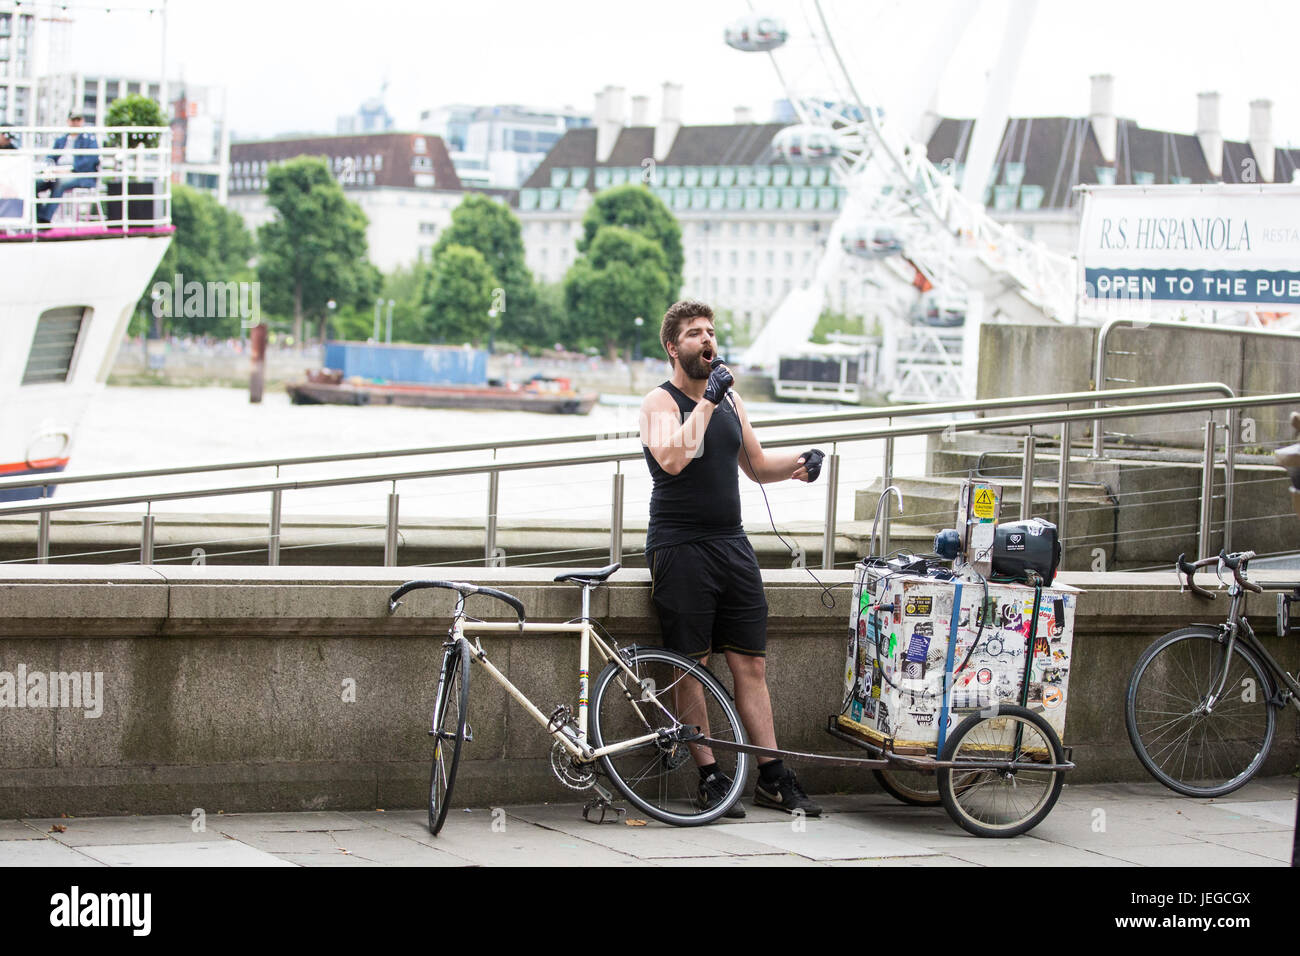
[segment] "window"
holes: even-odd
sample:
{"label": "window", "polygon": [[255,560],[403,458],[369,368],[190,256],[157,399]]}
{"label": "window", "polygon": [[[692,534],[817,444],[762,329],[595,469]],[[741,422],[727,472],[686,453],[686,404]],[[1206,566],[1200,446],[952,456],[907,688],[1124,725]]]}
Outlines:
{"label": "window", "polygon": [[91,310],[82,306],[70,306],[46,310],[39,318],[21,384],[45,384],[66,382],[69,376],[82,327]]}
{"label": "window", "polygon": [[700,185],[707,187],[713,187],[717,185],[718,181],[718,171],[716,167],[705,167],[701,170],[700,177]]}
{"label": "window", "polygon": [[1094,169],[1098,183],[1104,185],[1114,185],[1116,181],[1115,168],[1111,167],[1096,166]]}
{"label": "window", "polygon": [[1034,185],[1026,185],[1021,188],[1020,202],[1022,210],[1036,210],[1040,208],[1044,193],[1043,187]]}
{"label": "window", "polygon": [[766,253],[766,264],[767,268],[771,269],[775,267],[775,252],[769,249]]}
{"label": "window", "polygon": [[1154,183],[1154,174],[1151,172],[1138,170],[1134,172],[1134,183],[1140,185],[1150,185]]}
{"label": "window", "polygon": [[738,252],[734,249],[729,252],[729,265],[733,269],[738,267]]}
{"label": "window", "polygon": [[1019,186],[1022,184],[1025,171],[1025,164],[1020,162],[1007,162],[1004,167],[1003,176],[1004,184],[1011,186]]}
{"label": "window", "polygon": [[550,184],[552,188],[560,188],[565,186],[568,172],[566,168],[553,168],[551,171],[551,182]]}

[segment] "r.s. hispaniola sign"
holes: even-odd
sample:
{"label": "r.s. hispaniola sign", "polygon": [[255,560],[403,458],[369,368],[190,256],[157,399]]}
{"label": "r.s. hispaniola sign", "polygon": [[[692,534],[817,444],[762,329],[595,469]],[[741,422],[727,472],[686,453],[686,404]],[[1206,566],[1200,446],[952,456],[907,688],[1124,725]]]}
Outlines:
{"label": "r.s. hispaniola sign", "polygon": [[1300,307],[1300,185],[1140,186],[1086,187],[1079,246],[1081,305],[1123,300],[1144,300],[1245,307]]}

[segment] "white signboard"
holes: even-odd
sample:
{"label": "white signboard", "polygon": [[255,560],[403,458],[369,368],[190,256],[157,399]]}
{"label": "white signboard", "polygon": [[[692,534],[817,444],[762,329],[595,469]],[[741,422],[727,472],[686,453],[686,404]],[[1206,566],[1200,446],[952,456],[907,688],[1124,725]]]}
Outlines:
{"label": "white signboard", "polygon": [[29,225],[32,219],[31,210],[35,195],[32,158],[28,155],[2,151],[0,155],[0,227],[14,228]]}
{"label": "white signboard", "polygon": [[1282,185],[1140,186],[1089,187],[1085,192],[1079,247],[1081,306],[1124,299],[1230,307],[1288,310],[1300,305],[1300,186]]}

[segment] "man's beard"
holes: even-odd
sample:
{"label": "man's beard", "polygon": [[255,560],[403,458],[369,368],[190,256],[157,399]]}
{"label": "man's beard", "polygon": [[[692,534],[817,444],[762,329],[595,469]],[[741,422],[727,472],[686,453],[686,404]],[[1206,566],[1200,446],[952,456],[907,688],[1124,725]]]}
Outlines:
{"label": "man's beard", "polygon": [[688,378],[696,380],[707,380],[710,376],[712,371],[710,362],[704,360],[702,352],[689,357],[680,356],[683,370]]}

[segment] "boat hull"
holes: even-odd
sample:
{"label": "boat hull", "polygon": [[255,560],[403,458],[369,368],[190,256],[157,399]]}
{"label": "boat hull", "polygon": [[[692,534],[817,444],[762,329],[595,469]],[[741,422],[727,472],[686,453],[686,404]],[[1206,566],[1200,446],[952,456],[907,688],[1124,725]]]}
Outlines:
{"label": "boat hull", "polygon": [[358,406],[375,405],[505,411],[523,411],[554,414],[589,414],[598,399],[596,393],[578,394],[552,394],[485,387],[445,387],[416,385],[334,384],[297,382],[288,384],[286,388],[294,404],[333,404]]}

